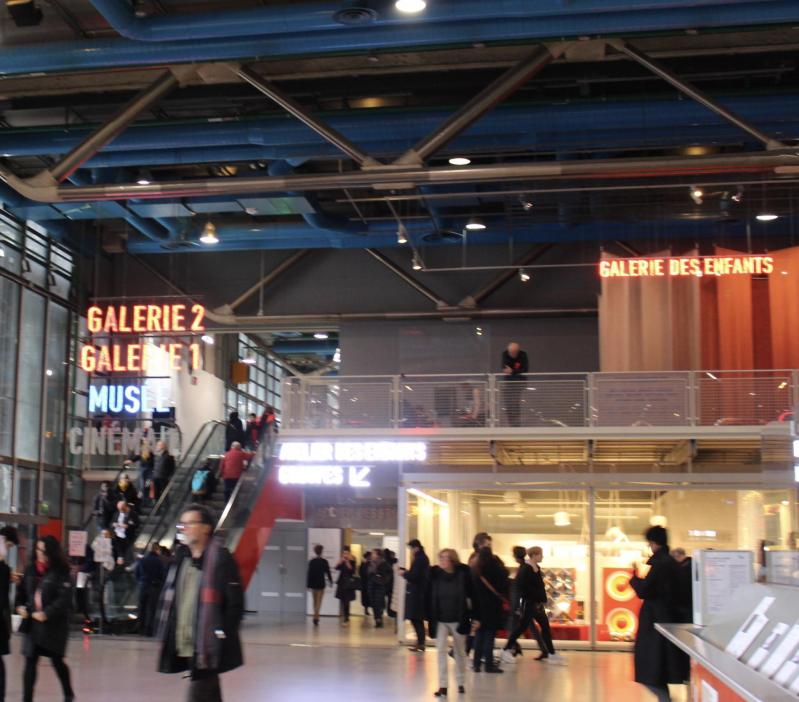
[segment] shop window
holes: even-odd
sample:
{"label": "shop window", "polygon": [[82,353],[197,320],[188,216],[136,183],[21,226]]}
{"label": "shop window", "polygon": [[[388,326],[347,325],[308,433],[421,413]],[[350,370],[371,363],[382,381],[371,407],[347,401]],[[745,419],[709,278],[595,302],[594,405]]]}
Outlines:
{"label": "shop window", "polygon": [[0,455],[11,456],[12,434],[16,377],[17,329],[19,288],[13,281],[0,277],[0,317],[3,321],[0,327]]}
{"label": "shop window", "polygon": [[51,304],[49,309],[44,381],[46,401],[44,415],[44,462],[59,465],[62,461],[64,442],[63,432],[65,417],[65,386],[67,378],[66,350],[69,313],[67,309],[59,305]]}
{"label": "shop window", "polygon": [[10,465],[0,464],[0,512],[11,512],[12,477],[12,468]]}
{"label": "shop window", "polygon": [[62,516],[63,474],[46,471],[43,474],[43,498],[40,511],[54,518],[59,518]]}
{"label": "shop window", "polygon": [[40,444],[40,417],[42,405],[41,398],[42,383],[44,378],[43,358],[44,336],[45,298],[28,290],[22,290],[22,319],[18,378],[19,396],[17,400],[16,429],[16,454],[19,459],[39,460]]}
{"label": "shop window", "polygon": [[27,514],[34,514],[37,501],[36,476],[36,471],[32,469],[17,467],[14,473],[14,498],[12,508],[20,513]]}

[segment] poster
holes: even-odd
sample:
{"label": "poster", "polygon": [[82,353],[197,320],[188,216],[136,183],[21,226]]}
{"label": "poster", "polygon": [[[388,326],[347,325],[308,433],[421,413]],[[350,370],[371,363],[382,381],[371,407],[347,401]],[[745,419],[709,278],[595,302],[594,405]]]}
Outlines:
{"label": "poster", "polygon": [[630,585],[631,571],[620,568],[602,568],[602,617],[598,631],[598,641],[634,641],[638,627],[638,615],[642,603]]}
{"label": "poster", "polygon": [[753,554],[749,551],[731,551],[699,550],[694,553],[692,561],[694,622],[699,625],[706,625],[712,617],[721,613],[727,608],[737,588],[754,583]]}
{"label": "poster", "polygon": [[81,558],[85,557],[88,535],[86,531],[78,530],[70,530],[68,533],[68,556]]}

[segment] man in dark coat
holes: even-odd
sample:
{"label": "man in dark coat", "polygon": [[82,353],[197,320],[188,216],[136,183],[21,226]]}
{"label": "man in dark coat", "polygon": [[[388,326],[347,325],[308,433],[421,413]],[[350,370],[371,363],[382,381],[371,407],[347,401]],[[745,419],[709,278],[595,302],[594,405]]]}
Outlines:
{"label": "man in dark coat", "polygon": [[158,637],[162,644],[158,670],[163,673],[190,672],[188,702],[222,702],[219,675],[243,665],[243,657],[239,629],[243,613],[243,593],[237,565],[231,554],[213,536],[214,520],[210,511],[202,505],[190,505],[180,516],[179,539],[184,545],[167,575],[158,622]]}
{"label": "man in dark coat", "polygon": [[242,421],[239,416],[238,412],[235,411],[230,413],[225,432],[225,452],[229,450],[234,442],[238,442],[242,445],[246,445],[246,433]]}
{"label": "man in dark coat", "polygon": [[644,534],[654,555],[646,563],[651,567],[645,578],[639,578],[636,565],[629,584],[643,602],[639,615],[639,622],[634,651],[635,681],[645,686],[662,702],[671,700],[668,685],[685,683],[686,678],[681,663],[678,649],[656,631],[655,624],[677,621],[675,602],[679,566],[669,553],[667,529],[654,525]]}
{"label": "man in dark coat", "polygon": [[7,562],[9,546],[18,545],[18,537],[16,528],[7,525],[0,530],[0,702],[5,701],[6,680],[3,656],[8,655],[10,651],[11,621],[11,609],[9,597],[11,584],[14,576]]}
{"label": "man in dark coat", "polygon": [[412,553],[412,563],[410,569],[399,569],[406,581],[405,606],[405,619],[411,621],[417,636],[417,643],[415,647],[411,647],[411,651],[421,652],[425,651],[425,598],[430,568],[430,562],[419,539],[413,539],[407,544]]}
{"label": "man in dark coat", "polygon": [[167,445],[163,440],[156,443],[155,456],[153,463],[153,470],[154,498],[156,502],[171,479],[175,471],[175,464],[174,457],[170,454]]}
{"label": "man in dark coat", "polygon": [[153,544],[150,551],[137,562],[134,571],[139,589],[139,606],[138,610],[139,624],[139,633],[148,637],[152,637],[157,603],[164,581],[166,570],[160,558],[160,548],[158,544]]}
{"label": "man in dark coat", "polygon": [[521,349],[519,344],[512,341],[502,355],[502,370],[506,381],[518,381],[505,383],[503,394],[503,402],[509,426],[520,426],[522,418],[521,413],[521,401],[524,388],[520,383],[524,381],[529,369],[529,364],[526,352]]}

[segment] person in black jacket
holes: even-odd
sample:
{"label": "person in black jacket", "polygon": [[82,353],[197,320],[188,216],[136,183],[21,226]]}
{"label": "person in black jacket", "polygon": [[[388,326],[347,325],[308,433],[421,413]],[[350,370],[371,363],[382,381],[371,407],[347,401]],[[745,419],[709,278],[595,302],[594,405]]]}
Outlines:
{"label": "person in black jacket", "polygon": [[307,588],[311,591],[314,611],[313,620],[314,626],[318,626],[323,598],[327,581],[332,588],[333,583],[329,563],[326,559],[322,557],[323,547],[321,544],[316,544],[313,549],[316,557],[309,561],[307,575]]}
{"label": "person in black jacket", "polygon": [[391,576],[385,588],[386,598],[386,612],[390,618],[396,618],[396,612],[392,609],[392,605],[394,582],[394,567],[397,563],[397,559],[393,551],[387,548],[383,550],[383,557],[390,567],[391,571]]}
{"label": "person in black jacket", "polygon": [[230,413],[225,432],[225,453],[229,450],[234,442],[239,442],[243,447],[247,442],[246,433],[242,422],[237,411],[234,411]]}
{"label": "person in black jacket", "polygon": [[23,620],[21,630],[25,635],[22,651],[25,658],[23,702],[32,702],[39,657],[50,658],[62,687],[65,702],[72,702],[74,698],[69,669],[64,661],[69,631],[69,614],[72,598],[72,590],[68,565],[58,540],[51,536],[46,536],[37,541],[35,547],[35,558],[26,569],[21,583],[17,589],[16,610]]}
{"label": "person in black jacket", "polygon": [[435,638],[438,656],[439,688],[433,695],[437,697],[447,696],[448,684],[448,636],[453,638],[453,654],[456,665],[455,677],[459,693],[464,693],[466,661],[465,640],[471,626],[470,603],[472,599],[472,577],[468,566],[461,564],[457,552],[453,549],[443,549],[439,554],[439,565],[432,568],[429,577],[426,602],[430,637]]}
{"label": "person in black jacket", "polygon": [[413,538],[407,545],[411,550],[413,559],[410,569],[401,568],[400,572],[406,581],[405,606],[405,619],[411,621],[415,631],[417,639],[416,646],[409,647],[412,652],[425,652],[425,629],[424,625],[425,609],[425,598],[430,566],[429,560],[420,541]]}
{"label": "person in black jacket", "polygon": [[521,426],[521,402],[524,389],[520,384],[529,370],[529,364],[526,352],[521,349],[519,344],[512,341],[502,355],[502,371],[507,382],[504,387],[503,394],[503,402],[509,426]]}
{"label": "person in black jacket", "polygon": [[350,616],[350,605],[356,596],[355,594],[358,587],[358,580],[356,576],[356,561],[352,558],[349,546],[344,546],[342,550],[341,558],[335,569],[339,574],[337,579],[335,596],[340,602],[340,616],[342,626],[348,625]]}
{"label": "person in black jacket", "polygon": [[18,545],[17,530],[13,527],[7,526],[0,529],[0,702],[5,702],[6,680],[6,674],[3,656],[8,655],[10,651],[11,621],[11,609],[9,597],[10,593],[10,586],[15,580],[15,576],[12,572],[7,562],[8,550],[11,545]]}
{"label": "person in black jacket", "polygon": [[514,612],[519,612],[514,617],[514,627],[503,650],[501,662],[509,662],[509,657],[515,657],[523,654],[518,640],[529,628],[536,638],[541,652],[536,660],[545,660],[548,655],[548,649],[536,626],[532,624],[536,610],[539,606],[543,607],[547,600],[546,590],[540,572],[536,573],[531,565],[525,561],[527,553],[523,547],[516,545],[513,549],[513,556],[518,565],[517,573],[512,585],[512,600],[511,604]]}
{"label": "person in black jacket", "polygon": [[161,609],[158,620],[158,637],[162,644],[158,670],[163,673],[189,672],[191,680],[188,699],[195,702],[222,702],[219,675],[244,665],[239,630],[244,608],[243,592],[237,564],[230,552],[213,536],[214,520],[212,513],[204,506],[195,504],[186,508],[181,515],[178,536],[183,545],[168,573],[161,600]]}
{"label": "person in black jacket", "polygon": [[361,602],[364,609],[364,616],[369,616],[370,612],[369,611],[371,605],[370,600],[368,586],[368,577],[369,567],[372,556],[372,551],[368,551],[363,555],[363,559],[358,568],[358,573],[361,585]]}
{"label": "person in black jacket", "polygon": [[489,547],[482,547],[479,552],[473,569],[474,591],[474,618],[477,628],[474,645],[473,670],[480,673],[484,662],[486,673],[503,673],[502,669],[495,665],[493,657],[493,649],[497,630],[501,627],[503,620],[503,608],[508,602],[508,571],[494,555]]}
{"label": "person in black jacket", "polygon": [[644,534],[654,555],[646,562],[651,568],[644,579],[637,575],[638,566],[634,565],[630,585],[643,602],[639,614],[639,622],[634,651],[635,681],[645,686],[662,702],[668,702],[671,698],[667,684],[679,684],[685,681],[685,672],[682,668],[678,649],[655,630],[655,623],[676,622],[674,602],[679,567],[669,552],[667,531],[663,527],[653,526]]}
{"label": "person in black jacket", "polygon": [[174,458],[170,453],[167,444],[163,441],[158,441],[156,444],[152,475],[153,487],[153,500],[158,500],[171,479],[175,471],[175,462]]}
{"label": "person in black jacket", "polygon": [[693,623],[693,590],[692,567],[692,558],[686,554],[685,549],[679,547],[673,549],[671,553],[673,558],[677,563],[679,567],[677,571],[677,586],[674,600],[676,609],[677,621],[683,623]]}
{"label": "person in black jacket", "polygon": [[101,483],[98,494],[95,497],[93,502],[92,515],[94,516],[97,528],[100,531],[108,529],[115,510],[115,503],[111,494],[109,483],[105,481]]}
{"label": "person in black jacket", "polygon": [[383,557],[383,549],[375,548],[372,552],[367,571],[367,579],[364,585],[368,592],[376,628],[383,628],[383,615],[386,599],[386,587],[393,577],[392,567]]}
{"label": "person in black jacket", "polygon": [[153,544],[150,551],[135,564],[134,573],[139,587],[139,606],[138,610],[139,624],[139,633],[147,637],[152,637],[154,633],[154,624],[157,605],[166,574],[165,568],[160,557],[160,548],[157,544]]}

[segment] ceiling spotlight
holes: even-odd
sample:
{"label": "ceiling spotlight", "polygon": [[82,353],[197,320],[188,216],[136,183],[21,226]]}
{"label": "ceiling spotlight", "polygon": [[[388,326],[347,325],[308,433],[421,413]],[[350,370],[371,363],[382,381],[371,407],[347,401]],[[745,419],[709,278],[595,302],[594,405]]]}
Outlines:
{"label": "ceiling spotlight", "polygon": [[408,243],[407,230],[404,224],[400,223],[398,227],[397,234],[397,242],[400,246]]}
{"label": "ceiling spotlight", "polygon": [[414,254],[412,261],[412,269],[416,271],[422,270],[423,267],[421,262],[417,254]]}
{"label": "ceiling spotlight", "polygon": [[219,239],[218,239],[215,225],[209,219],[205,225],[202,234],[200,238],[200,242],[207,245],[213,245],[219,243]]}
{"label": "ceiling spotlight", "polygon": [[470,164],[471,160],[466,157],[453,157],[448,160],[450,165],[457,166],[466,166]]}
{"label": "ceiling spotlight", "polygon": [[140,178],[135,182],[139,185],[148,185],[152,182],[151,181],[147,179],[142,177],[143,178]]}
{"label": "ceiling spotlight", "polygon": [[210,345],[214,345],[214,338],[210,335],[206,334],[201,337],[201,341],[206,344]]}
{"label": "ceiling spotlight", "polygon": [[466,229],[470,231],[481,231],[486,229],[486,225],[480,218],[476,217],[471,217],[465,226]]}
{"label": "ceiling spotlight", "polygon": [[251,356],[251,357],[242,358],[241,363],[249,365],[255,365],[256,363],[256,358]]}
{"label": "ceiling spotlight", "polygon": [[776,220],[780,217],[776,214],[768,212],[764,212],[756,215],[756,220],[763,222],[768,222]]}
{"label": "ceiling spotlight", "polygon": [[742,186],[738,186],[736,193],[731,196],[731,200],[737,203],[742,202],[743,198],[743,193],[744,191]]}
{"label": "ceiling spotlight", "polygon": [[426,8],[426,0],[396,0],[395,7],[398,11],[409,14],[419,13]]}
{"label": "ceiling spotlight", "polygon": [[321,332],[316,332],[318,333],[314,333],[314,339],[321,340],[326,340],[330,337],[327,333]]}
{"label": "ceiling spotlight", "polygon": [[528,283],[531,277],[529,273],[528,273],[523,269],[519,269],[519,277],[522,283]]}
{"label": "ceiling spotlight", "polygon": [[519,201],[524,211],[529,211],[533,209],[533,203],[528,197],[524,195],[519,195]]}
{"label": "ceiling spotlight", "polygon": [[138,173],[138,177],[136,181],[137,185],[147,185],[151,184],[152,180],[151,174],[148,170],[142,169]]}
{"label": "ceiling spotlight", "polygon": [[702,205],[704,193],[699,187],[692,186],[690,189],[690,196],[694,203],[698,205]]}

